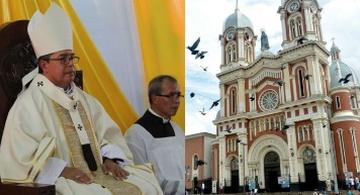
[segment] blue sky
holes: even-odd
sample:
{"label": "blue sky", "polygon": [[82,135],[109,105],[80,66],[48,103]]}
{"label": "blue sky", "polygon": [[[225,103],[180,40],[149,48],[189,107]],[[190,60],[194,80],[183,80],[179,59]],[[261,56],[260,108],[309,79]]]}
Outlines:
{"label": "blue sky", "polygon": [[[220,71],[220,66],[221,58],[219,36],[223,30],[223,24],[227,16],[231,15],[235,9],[236,0],[186,0],[185,18],[186,22],[186,28],[185,39],[186,45],[191,45],[198,37],[202,37],[198,49],[208,51],[205,58],[201,60],[195,59],[187,50],[185,55],[186,73],[186,135],[202,132],[206,132],[215,133],[215,127],[212,123],[216,116],[219,106],[209,111],[205,116],[198,111],[204,108],[206,112],[211,105],[212,101],[219,99],[219,82],[216,76]],[[335,37],[335,43],[341,51],[341,60],[359,72],[360,72],[360,0],[319,0],[318,2],[322,10],[321,25],[324,39],[327,43],[326,46],[329,50],[332,44],[331,38]],[[256,48],[256,55],[260,54],[260,29],[264,28],[269,38],[270,50],[274,53],[281,49],[282,35],[280,17],[277,10],[281,3],[281,0],[239,0],[239,8],[242,13],[249,17],[254,27],[254,32],[258,37]],[[189,96],[190,92],[196,92],[195,97],[191,98]],[[208,67],[206,72],[200,67]]]}

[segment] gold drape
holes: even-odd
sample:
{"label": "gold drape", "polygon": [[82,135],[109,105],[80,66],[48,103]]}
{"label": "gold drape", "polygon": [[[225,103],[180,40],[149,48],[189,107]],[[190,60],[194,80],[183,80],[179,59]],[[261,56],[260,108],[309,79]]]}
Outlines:
{"label": "gold drape", "polygon": [[[185,61],[185,38],[184,34],[185,29],[184,10],[185,5],[184,0],[150,0],[146,1],[142,0],[135,0],[135,8],[141,44],[142,55],[144,64],[145,80],[147,82],[157,75],[162,74],[169,74],[174,76],[178,79],[182,92],[185,92]],[[177,114],[173,119],[184,129],[185,117],[185,103],[183,99]]]}

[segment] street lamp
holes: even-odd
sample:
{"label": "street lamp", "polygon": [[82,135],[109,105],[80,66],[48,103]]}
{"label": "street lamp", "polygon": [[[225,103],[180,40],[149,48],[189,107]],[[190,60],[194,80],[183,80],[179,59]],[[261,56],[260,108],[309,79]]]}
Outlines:
{"label": "street lamp", "polygon": [[243,191],[245,194],[245,184],[246,186],[245,181],[245,162],[246,164],[245,159],[245,145],[247,145],[247,144],[238,139],[237,138],[237,143],[241,144],[243,147],[242,146],[243,150],[242,152],[243,156],[242,158],[243,168]]}

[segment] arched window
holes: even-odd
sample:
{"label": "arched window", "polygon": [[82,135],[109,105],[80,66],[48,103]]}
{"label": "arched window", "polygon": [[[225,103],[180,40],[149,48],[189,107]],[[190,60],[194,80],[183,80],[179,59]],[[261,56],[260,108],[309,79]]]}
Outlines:
{"label": "arched window", "polygon": [[292,35],[292,39],[296,38],[297,37],[295,24],[294,20],[290,20],[290,27]]}
{"label": "arched window", "polygon": [[297,37],[301,36],[302,34],[302,26],[301,17],[297,17],[296,21],[297,33]]}
{"label": "arched window", "polygon": [[291,17],[290,21],[289,19],[289,25],[291,34],[291,38],[292,40],[303,35],[303,30],[302,17],[298,15],[294,17]]}
{"label": "arched window", "polygon": [[298,92],[298,99],[303,98],[307,96],[306,90],[305,77],[305,69],[303,67],[299,67],[296,71],[296,76]]}
{"label": "arched window", "polygon": [[336,109],[340,109],[341,108],[341,104],[340,97],[338,96],[335,97],[336,103]]}
{"label": "arched window", "polygon": [[198,156],[196,155],[194,155],[193,160],[193,169],[196,170],[197,170],[198,164]]}
{"label": "arched window", "polygon": [[226,64],[233,62],[236,62],[237,60],[237,46],[235,42],[233,41],[229,42],[226,46],[226,56],[225,54],[226,58]]}
{"label": "arched window", "polygon": [[237,112],[237,91],[235,87],[232,87],[230,90],[230,95],[229,93],[230,97],[229,95],[230,99],[230,115],[235,115]]}

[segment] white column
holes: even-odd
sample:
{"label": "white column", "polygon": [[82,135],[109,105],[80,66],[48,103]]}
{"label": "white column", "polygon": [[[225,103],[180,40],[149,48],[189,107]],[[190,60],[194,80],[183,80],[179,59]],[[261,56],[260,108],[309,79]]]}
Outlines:
{"label": "white column", "polygon": [[220,84],[221,101],[220,116],[223,117],[225,116],[225,88],[224,84]]}
{"label": "white column", "polygon": [[225,65],[225,51],[224,38],[221,34],[219,38],[220,40],[221,55],[221,65]]}
{"label": "white column", "polygon": [[286,31],[286,25],[285,16],[286,12],[285,10],[281,10],[280,12],[280,16],[282,27],[282,33],[283,41],[286,41],[287,40]]}
{"label": "white column", "polygon": [[242,113],[246,111],[245,108],[245,101],[249,101],[250,100],[245,100],[245,80],[243,79],[239,79],[237,80],[238,84],[238,91],[237,89],[238,97],[238,113]]}
{"label": "white column", "polygon": [[308,67],[309,67],[309,74],[313,75],[309,78],[309,81],[311,85],[310,89],[312,95],[321,94],[323,94],[323,88],[322,86],[323,84],[320,71],[320,66],[319,61],[317,56],[311,56],[306,58]]}
{"label": "white column", "polygon": [[238,60],[243,61],[245,58],[244,47],[243,32],[239,32],[238,30],[237,35],[238,38],[237,39],[238,55]]}
{"label": "white column", "polygon": [[226,158],[226,154],[225,149],[226,145],[225,141],[225,137],[221,137],[219,140],[219,162],[220,160],[219,169],[219,179],[220,181],[224,181],[225,179],[225,170]]}
{"label": "white column", "polygon": [[328,137],[328,135],[325,135],[324,130],[322,126],[322,119],[312,119],[313,125],[313,130],[315,141],[316,151],[316,160],[318,175],[320,181],[325,181],[327,178],[329,166],[331,166],[331,164],[326,160],[329,160],[325,158],[325,153],[326,149],[328,149],[325,145],[325,139],[329,138]]}
{"label": "white column", "polygon": [[281,66],[285,66],[285,69],[283,71],[283,77],[285,84],[284,86],[285,90],[285,95],[286,97],[285,102],[287,102],[291,101],[291,95],[290,80],[289,69],[288,64],[284,64]]}
{"label": "white column", "polygon": [[289,169],[291,180],[292,183],[296,183],[299,182],[298,177],[298,172],[299,172],[297,164],[297,152],[296,135],[295,126],[290,126],[287,130],[288,147],[289,165]]}
{"label": "white column", "polygon": [[304,2],[305,9],[304,13],[305,13],[306,32],[304,33],[307,33],[309,31],[314,31],[312,20],[311,17],[312,19],[311,15],[312,15],[310,12],[310,8],[308,3]]}

